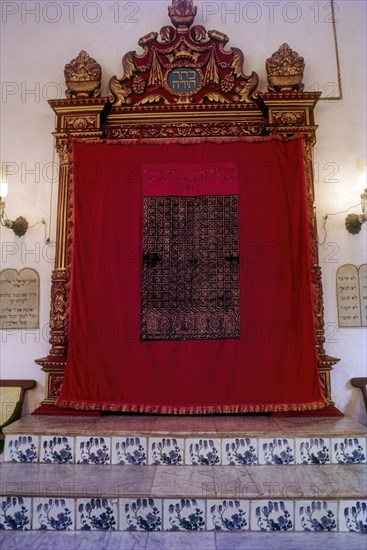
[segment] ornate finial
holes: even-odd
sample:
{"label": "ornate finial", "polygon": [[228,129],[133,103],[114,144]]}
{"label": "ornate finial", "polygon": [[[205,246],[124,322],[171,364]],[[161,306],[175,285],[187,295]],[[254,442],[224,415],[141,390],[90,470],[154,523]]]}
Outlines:
{"label": "ornate finial", "polygon": [[66,96],[68,98],[77,98],[96,97],[100,95],[101,75],[101,67],[86,51],[82,50],[77,57],[65,66],[64,74],[67,87]]}
{"label": "ornate finial", "polygon": [[197,13],[197,7],[193,5],[193,0],[172,0],[172,6],[168,6],[168,13],[172,23],[176,28],[180,28],[185,29],[189,28],[192,24],[194,20]]}
{"label": "ornate finial", "polygon": [[302,82],[305,65],[304,60],[297,52],[292,50],[288,44],[284,43],[279,48],[270,58],[266,60],[266,68],[269,84],[268,91],[282,92],[303,91],[304,85]]}

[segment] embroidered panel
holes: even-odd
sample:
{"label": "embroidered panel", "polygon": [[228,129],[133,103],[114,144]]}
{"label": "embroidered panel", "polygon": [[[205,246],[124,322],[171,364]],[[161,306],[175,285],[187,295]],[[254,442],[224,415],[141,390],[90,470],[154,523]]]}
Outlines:
{"label": "embroidered panel", "polygon": [[239,253],[238,230],[238,195],[211,195],[207,196],[157,196],[144,198],[144,218],[141,340],[227,339],[240,337],[239,309]]}

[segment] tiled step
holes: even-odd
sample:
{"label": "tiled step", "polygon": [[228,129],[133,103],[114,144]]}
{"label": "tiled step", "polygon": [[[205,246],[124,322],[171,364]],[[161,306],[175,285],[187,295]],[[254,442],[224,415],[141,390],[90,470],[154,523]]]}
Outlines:
{"label": "tiled step", "polygon": [[18,532],[2,531],[0,535],[0,544],[7,550],[51,550],[77,549],[108,550],[252,550],[318,550],[322,548],[326,550],[361,550],[365,544],[364,536],[351,533],[314,533],[310,532],[298,533],[288,533],[220,532],[152,532],[148,533],[138,532],[79,532],[54,532],[46,531]]}
{"label": "tiled step", "polygon": [[9,550],[51,550],[78,549],[107,550],[249,550],[318,550],[322,548],[326,550],[361,550],[365,545],[365,536],[352,533],[319,533],[307,532],[291,534],[287,533],[221,532],[152,532],[148,533],[140,532],[87,532],[54,532],[46,531],[18,532],[2,531],[0,535],[0,546]]}
{"label": "tiled step", "polygon": [[0,529],[93,530],[148,531],[217,531],[281,531],[287,533],[309,531],[362,533],[367,531],[366,465],[328,465],[313,468],[303,465],[285,466],[195,466],[148,466],[144,467],[109,465],[104,466],[67,464],[27,464],[1,463],[0,468],[1,478]]}
{"label": "tiled step", "polygon": [[249,417],[243,416],[174,417],[170,416],[128,415],[129,416],[81,417],[55,417],[29,416],[5,428],[5,462],[34,462],[47,463],[143,465],[282,465],[305,464],[313,465],[342,464],[358,464],[366,462],[366,428],[349,418],[292,417],[276,418],[264,416]]}

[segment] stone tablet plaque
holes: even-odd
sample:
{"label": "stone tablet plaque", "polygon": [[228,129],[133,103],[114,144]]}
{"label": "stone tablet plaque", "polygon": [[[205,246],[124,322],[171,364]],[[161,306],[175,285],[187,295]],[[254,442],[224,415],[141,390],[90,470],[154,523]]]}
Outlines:
{"label": "stone tablet plaque", "polygon": [[361,316],[362,326],[365,327],[367,326],[367,264],[362,264],[359,269],[359,284],[360,294]]}
{"label": "stone tablet plaque", "polygon": [[39,328],[39,297],[40,291],[39,274],[33,269],[29,268],[25,268],[18,272],[16,269],[6,269],[1,271],[0,276],[0,329],[34,329]]}
{"label": "stone tablet plaque", "polygon": [[[339,327],[362,327],[361,302],[361,292],[363,285],[366,285],[366,280],[361,287],[360,278],[360,274],[358,269],[355,265],[347,264],[340,267],[337,272],[337,295],[338,309]],[[364,289],[364,293],[366,296],[366,289]],[[366,298],[363,303],[366,305]],[[362,268],[362,278],[364,272]],[[363,269],[365,266],[361,266]]]}

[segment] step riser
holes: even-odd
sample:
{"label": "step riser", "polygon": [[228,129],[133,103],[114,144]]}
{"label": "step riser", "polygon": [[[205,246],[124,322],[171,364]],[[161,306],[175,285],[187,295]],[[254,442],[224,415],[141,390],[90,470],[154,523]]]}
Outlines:
{"label": "step riser", "polygon": [[296,438],[292,437],[272,438],[252,437],[210,438],[206,435],[186,438],[178,436],[159,436],[147,437],[143,435],[130,435],[113,437],[96,435],[78,436],[60,435],[8,434],[5,441],[5,462],[36,463],[74,463],[79,464],[162,465],[248,465],[281,464],[285,465],[300,464],[320,465],[327,464],[353,464],[366,463],[366,438],[359,436],[338,437],[332,438],[324,436]]}
{"label": "step riser", "polygon": [[367,501],[343,500],[314,501],[310,500],[261,500],[181,499],[133,498],[112,499],[84,498],[73,499],[29,497],[1,497],[0,529],[15,530],[33,529],[66,530],[103,530],[107,529],[123,531],[197,531],[279,531],[290,533],[306,531],[367,533]]}

